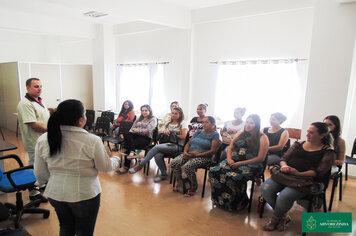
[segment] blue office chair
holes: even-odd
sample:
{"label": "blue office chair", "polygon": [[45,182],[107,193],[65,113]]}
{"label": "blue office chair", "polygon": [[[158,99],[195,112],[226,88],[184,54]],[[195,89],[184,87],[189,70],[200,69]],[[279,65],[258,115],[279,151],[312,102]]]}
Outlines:
{"label": "blue office chair", "polygon": [[28,213],[43,214],[44,219],[48,218],[50,214],[49,210],[37,208],[40,204],[41,199],[35,200],[30,202],[25,205],[23,204],[22,195],[21,191],[32,190],[36,181],[36,178],[34,174],[32,165],[28,166],[24,166],[20,158],[16,155],[9,155],[1,157],[0,156],[0,160],[9,159],[15,159],[20,167],[6,172],[3,172],[0,168],[0,191],[8,193],[16,192],[16,205],[9,203],[5,203],[5,205],[9,210],[11,215],[16,215],[15,220],[15,228],[19,228],[20,221],[23,214]]}

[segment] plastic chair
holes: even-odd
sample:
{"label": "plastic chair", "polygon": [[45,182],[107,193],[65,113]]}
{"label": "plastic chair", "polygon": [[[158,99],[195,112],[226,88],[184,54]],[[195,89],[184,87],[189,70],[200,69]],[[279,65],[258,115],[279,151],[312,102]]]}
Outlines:
{"label": "plastic chair", "polygon": [[114,123],[114,119],[115,113],[113,112],[108,111],[104,111],[103,113],[102,111],[101,117],[108,117],[111,123],[113,124]]}
{"label": "plastic chair", "polygon": [[354,158],[354,154],[356,154],[356,139],[355,139],[353,144],[352,153],[351,151],[351,156],[346,156],[345,163],[345,179],[347,182],[348,178],[348,167],[349,163],[351,165],[356,165],[356,158]]}
{"label": "plastic chair", "polygon": [[103,137],[108,135],[109,134],[110,126],[110,119],[107,117],[98,117],[96,123],[94,130],[94,134],[103,138]]}
{"label": "plastic chair", "polygon": [[125,133],[129,132],[129,131],[133,124],[133,122],[122,122],[120,123],[119,134],[116,136],[112,135],[103,137],[103,142],[107,142],[107,145],[110,151],[112,151],[110,144],[111,143],[113,143],[117,149],[119,149],[119,145],[123,144],[124,140],[124,139],[120,137],[120,135]]}
{"label": "plastic chair", "polygon": [[252,181],[251,186],[249,201],[248,210],[249,214],[251,211],[251,209],[253,197],[254,189],[256,181],[256,179],[261,179],[263,183],[265,181],[265,177],[264,175],[265,171],[268,158],[268,156],[266,156],[265,160],[263,162],[263,171],[257,176],[249,180],[250,181]]}
{"label": "plastic chair", "polygon": [[93,130],[95,118],[95,111],[93,110],[86,110],[86,113],[87,121],[84,128],[89,131],[89,130]]}
{"label": "plastic chair", "polygon": [[0,191],[8,193],[16,192],[16,205],[9,203],[5,203],[5,205],[10,211],[10,215],[16,215],[15,220],[15,228],[19,228],[22,215],[27,213],[34,214],[43,214],[44,219],[48,218],[50,214],[49,210],[38,208],[32,208],[40,206],[40,199],[32,201],[24,205],[22,197],[22,191],[31,190],[34,188],[34,183],[36,182],[36,178],[34,174],[32,165],[28,166],[24,166],[20,158],[16,155],[8,155],[6,156],[0,157],[0,160],[9,159],[15,159],[20,167],[6,172],[3,172],[0,168]]}
{"label": "plastic chair", "polygon": [[339,166],[337,172],[331,175],[330,179],[334,180],[333,181],[332,191],[331,193],[329,205],[329,209],[327,210],[331,211],[332,209],[332,205],[334,197],[334,193],[339,181],[340,181],[339,188],[339,201],[342,201],[342,174],[343,176],[342,170],[342,166]]}

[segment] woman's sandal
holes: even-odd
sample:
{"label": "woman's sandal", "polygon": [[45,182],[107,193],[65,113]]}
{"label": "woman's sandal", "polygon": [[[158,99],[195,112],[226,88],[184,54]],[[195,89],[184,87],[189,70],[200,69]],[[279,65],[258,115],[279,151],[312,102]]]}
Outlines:
{"label": "woman's sandal", "polygon": [[179,188],[177,187],[173,187],[172,192],[177,192],[178,193],[179,192]]}
{"label": "woman's sandal", "polygon": [[122,175],[127,173],[128,171],[128,169],[124,168],[125,169],[120,169],[115,171],[118,175]]}
{"label": "woman's sandal", "polygon": [[195,195],[196,193],[196,191],[188,190],[187,191],[184,195],[186,197],[191,197]]}
{"label": "woman's sandal", "polygon": [[287,215],[283,217],[278,224],[276,228],[279,230],[277,231],[284,231],[288,229],[288,225],[291,221],[291,217],[288,215]]}

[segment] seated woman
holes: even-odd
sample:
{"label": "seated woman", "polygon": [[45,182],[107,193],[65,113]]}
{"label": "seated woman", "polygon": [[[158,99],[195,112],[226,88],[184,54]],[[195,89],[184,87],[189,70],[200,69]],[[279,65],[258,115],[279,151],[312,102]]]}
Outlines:
{"label": "seated woman", "polygon": [[325,122],[328,126],[330,130],[330,132],[333,138],[333,146],[336,153],[336,158],[334,164],[333,163],[332,173],[334,173],[338,171],[338,167],[340,167],[344,164],[345,160],[345,153],[346,147],[344,139],[340,138],[341,132],[341,126],[340,121],[338,117],[333,115],[331,115],[324,118],[324,124]]}
{"label": "seated woman", "polygon": [[287,130],[286,130],[280,126],[286,119],[286,116],[278,112],[277,113],[273,113],[270,118],[270,121],[271,127],[267,127],[263,129],[263,133],[266,134],[269,140],[268,157],[267,161],[267,165],[275,165],[279,164],[280,160],[283,155],[283,149],[285,146],[289,138],[289,134]]}
{"label": "seated woman", "polygon": [[[174,188],[173,191],[178,192],[178,187],[183,184],[182,177],[190,181],[190,187],[186,192],[185,196],[193,196],[196,192],[198,186],[196,177],[195,172],[198,168],[204,168],[210,166],[212,162],[212,157],[215,153],[219,147],[221,143],[219,134],[216,130],[216,122],[214,118],[210,116],[206,116],[208,117],[203,118],[203,129],[196,132],[190,140],[184,147],[184,153],[175,158],[171,163],[171,166],[174,174],[178,181],[177,187]],[[182,175],[182,168],[184,173]]]}
{"label": "seated woman", "polygon": [[188,135],[186,139],[186,141],[187,143],[192,136],[193,138],[193,136],[195,132],[202,129],[203,119],[207,116],[205,116],[207,109],[208,105],[206,104],[199,104],[197,107],[197,111],[198,117],[193,117],[191,120],[189,125],[188,126],[189,130],[188,131]]}
{"label": "seated woman", "polygon": [[[327,184],[329,180],[331,166],[334,162],[335,158],[335,152],[330,146],[332,139],[327,124],[320,122],[316,122],[311,124],[307,131],[307,141],[295,142],[282,158],[280,162],[280,171],[289,175],[308,178],[312,177],[314,181]],[[268,231],[272,231],[277,228],[279,231],[283,231],[287,229],[287,225],[291,220],[290,216],[287,213],[292,207],[295,201],[306,196],[308,193],[300,191],[295,188],[286,186],[275,181],[271,178],[263,183],[261,190],[262,195],[267,202],[274,210],[272,218],[264,225],[263,230]]]}
{"label": "seated woman", "polygon": [[173,111],[173,108],[178,107],[179,107],[179,103],[177,101],[173,101],[172,103],[171,101],[170,108],[171,112],[166,114],[160,121],[158,125],[158,129],[160,130],[167,124],[171,121],[171,115]]}
{"label": "seated woman", "polygon": [[[235,120],[228,121],[224,123],[224,127],[220,132],[222,139],[222,144],[216,154],[216,156],[220,158],[221,154],[231,142],[237,132],[243,129],[245,124],[242,118],[247,110],[244,108],[238,107],[234,110],[234,114]],[[225,152],[223,160],[224,159],[226,158],[226,154]]]}
{"label": "seated woman", "polygon": [[86,123],[85,109],[80,101],[76,100],[67,100],[62,102],[58,106],[57,111],[52,114],[48,123],[48,132],[39,137],[36,144],[34,170],[37,180],[41,184],[47,183],[44,195],[48,196],[50,204],[55,208],[60,225],[60,235],[93,235],[93,233],[100,204],[100,198],[102,190],[98,176],[99,171],[107,172],[115,169],[119,166],[120,160],[118,157],[109,158],[101,139],[83,129]]}
{"label": "seated woman", "polygon": [[227,151],[227,160],[224,160],[209,171],[209,181],[211,184],[211,193],[213,204],[231,211],[236,210],[240,210],[244,208],[248,205],[248,197],[246,192],[247,186],[247,181],[256,177],[264,171],[263,162],[266,156],[268,148],[268,138],[264,134],[260,132],[260,119],[258,115],[253,114],[248,117],[243,131],[238,132],[232,141]]}
{"label": "seated woman", "polygon": [[128,133],[124,133],[124,146],[125,152],[124,150],[125,156],[124,167],[116,172],[119,174],[125,174],[130,169],[131,159],[126,158],[130,153],[136,149],[140,149],[144,148],[150,144],[153,137],[153,132],[157,125],[157,119],[153,116],[151,107],[147,104],[140,107],[141,113],[140,117],[136,120]]}
{"label": "seated woman", "polygon": [[171,121],[164,126],[159,129],[159,133],[163,133],[168,135],[172,132],[174,132],[178,138],[177,143],[165,143],[159,144],[155,146],[150,150],[142,161],[128,171],[133,174],[142,169],[142,167],[154,157],[157,165],[161,172],[161,176],[156,177],[153,182],[159,182],[166,179],[167,175],[166,166],[164,161],[164,157],[168,155],[177,153],[182,152],[185,140],[187,133],[187,124],[184,120],[184,116],[183,111],[180,107],[176,107],[172,109],[171,117]]}
{"label": "seated woman", "polygon": [[[133,104],[130,100],[126,100],[123,104],[120,112],[118,117],[115,121],[113,125],[113,128],[115,136],[118,136],[120,132],[119,131],[120,123],[123,122],[133,122],[133,121],[135,117],[135,113],[133,109]],[[123,133],[122,131],[121,133]]]}

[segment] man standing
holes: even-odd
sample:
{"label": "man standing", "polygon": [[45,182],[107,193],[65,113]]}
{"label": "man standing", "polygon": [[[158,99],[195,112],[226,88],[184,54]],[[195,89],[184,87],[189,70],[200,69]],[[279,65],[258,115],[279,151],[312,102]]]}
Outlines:
{"label": "man standing", "polygon": [[[37,78],[31,78],[26,81],[26,86],[27,92],[25,96],[19,103],[17,107],[18,119],[21,132],[22,139],[25,151],[28,153],[29,159],[28,165],[32,165],[34,162],[34,157],[36,141],[41,134],[47,131],[47,123],[50,115],[48,110],[42,102],[42,98],[40,97],[42,90],[42,86],[41,81]],[[38,190],[30,190],[30,200],[42,199],[41,202],[47,202],[48,200],[42,196]]]}

